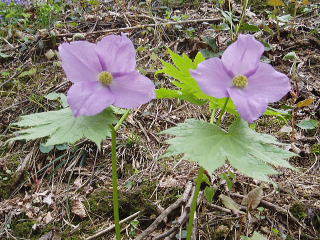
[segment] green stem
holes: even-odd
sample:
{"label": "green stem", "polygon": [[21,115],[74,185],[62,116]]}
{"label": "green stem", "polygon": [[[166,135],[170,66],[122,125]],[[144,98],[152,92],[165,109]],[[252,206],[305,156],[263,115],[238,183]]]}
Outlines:
{"label": "green stem", "polygon": [[120,227],[119,209],[118,190],[118,185],[117,166],[116,146],[116,131],[114,127],[112,126],[111,125],[112,135],[112,180],[113,198],[114,218],[115,229],[116,235],[116,240],[121,240]]}
{"label": "green stem", "polygon": [[277,39],[280,40],[280,30],[279,21],[277,16],[278,12],[278,8],[277,10],[276,6],[274,6],[274,13],[276,20],[277,35]]}
{"label": "green stem", "polygon": [[117,132],[120,127],[125,119],[127,118],[130,113],[130,110],[126,110],[126,111],[120,119],[114,128],[115,131]]}
{"label": "green stem", "polygon": [[210,119],[210,123],[213,124],[215,116],[215,112],[217,112],[215,110],[217,109],[213,108],[212,111]]}
{"label": "green stem", "polygon": [[112,149],[111,154],[112,152],[112,180],[113,198],[114,218],[115,229],[116,235],[116,240],[121,240],[121,235],[120,230],[121,230],[120,226],[119,207],[119,203],[118,184],[117,165],[116,144],[116,140],[117,130],[119,129],[123,122],[128,116],[131,110],[127,110],[123,115],[118,122],[114,128],[112,125],[110,127],[112,132],[111,133],[111,137]]}
{"label": "green stem", "polygon": [[242,25],[246,15],[246,10],[248,5],[248,1],[250,0],[244,0],[244,3],[242,9],[242,13],[240,21],[237,27],[235,35],[236,35],[236,37],[237,39],[241,26]]}
{"label": "green stem", "polygon": [[220,126],[222,118],[223,114],[224,115],[226,107],[230,98],[228,96],[227,98],[222,109],[221,110],[219,117],[216,123],[217,126]]}
{"label": "green stem", "polygon": [[191,240],[193,229],[194,215],[196,210],[198,197],[200,191],[200,187],[203,180],[203,178],[202,176],[204,172],[204,170],[201,166],[198,173],[198,176],[196,180],[196,187],[194,195],[192,202],[191,209],[189,215],[189,221],[187,229],[187,240]]}

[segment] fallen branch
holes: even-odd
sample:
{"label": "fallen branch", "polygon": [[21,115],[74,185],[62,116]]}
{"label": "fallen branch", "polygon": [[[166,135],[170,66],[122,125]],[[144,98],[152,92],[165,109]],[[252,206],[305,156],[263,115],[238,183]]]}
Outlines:
{"label": "fallen branch", "polygon": [[[301,227],[304,229],[306,229],[306,226],[303,224],[296,218],[291,214],[291,212],[281,207],[271,203],[265,200],[261,200],[260,204],[268,208],[270,208],[282,214],[283,215],[288,216],[289,214],[289,217]],[[230,195],[241,198],[242,198],[246,197],[242,195],[237,193],[230,193]]]}
{"label": "fallen branch", "polygon": [[171,239],[174,234],[175,236],[175,234],[183,224],[185,224],[188,219],[189,214],[193,198],[194,198],[195,190],[195,186],[194,188],[193,186],[191,195],[184,209],[184,210],[181,214],[176,223],[171,229],[166,232],[159,235],[154,238],[153,240],[159,240],[165,238],[165,240],[167,240]]}
{"label": "fallen branch", "polygon": [[134,27],[126,27],[122,28],[108,29],[95,31],[84,33],[72,33],[56,34],[55,37],[63,37],[72,36],[76,34],[85,34],[86,36],[94,34],[108,33],[113,32],[120,32],[138,29],[150,27],[164,26],[168,25],[185,24],[191,23],[210,22],[217,22],[221,21],[221,18],[206,18],[204,19],[194,19],[182,21],[174,21],[162,23],[149,24],[133,26]]}
{"label": "fallen branch", "polygon": [[155,220],[148,228],[135,238],[135,240],[142,240],[144,239],[152,233],[158,226],[171,212],[177,208],[182,204],[187,201],[188,197],[190,194],[192,187],[192,182],[188,182],[185,190],[182,197],[177,200],[160,214]]}
{"label": "fallen branch", "polygon": [[[115,228],[115,225],[114,224],[112,225],[106,229],[103,230],[94,234],[94,235],[87,238],[84,239],[86,240],[92,240],[102,236],[103,235],[111,231]],[[137,212],[120,221],[120,224],[122,224],[133,219],[139,215],[140,213],[140,211]]]}

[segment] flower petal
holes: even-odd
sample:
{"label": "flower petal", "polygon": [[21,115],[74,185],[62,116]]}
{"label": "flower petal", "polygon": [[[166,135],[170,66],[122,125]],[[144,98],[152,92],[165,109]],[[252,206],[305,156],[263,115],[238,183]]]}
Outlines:
{"label": "flower petal", "polygon": [[242,118],[249,122],[252,122],[258,119],[265,111],[267,107],[268,103],[267,104],[267,99],[260,98],[256,98],[252,96],[248,95],[248,93],[244,90],[246,89],[241,89],[234,87],[228,88],[228,90],[229,94],[236,106],[237,110]]}
{"label": "flower petal", "polygon": [[78,82],[73,85],[69,90],[67,94],[67,99],[73,113],[75,117],[84,116],[88,116],[95,115],[101,112],[110,105],[114,102],[114,98],[111,92],[108,87],[104,87],[98,82]]}
{"label": "flower petal", "polygon": [[222,62],[219,58],[211,58],[204,61],[199,64],[196,70],[190,70],[191,75],[195,78],[203,92],[210,96],[213,96],[217,98],[222,98],[228,96],[227,89],[232,83],[232,76],[229,75]]}
{"label": "flower petal", "polygon": [[256,98],[266,99],[267,103],[279,101],[285,94],[289,92],[291,88],[289,79],[286,75],[275,70],[271,65],[264,63],[260,63],[258,69],[254,74],[249,77],[249,82],[248,87],[246,91],[249,96]]}
{"label": "flower petal", "polygon": [[228,70],[234,74],[234,76],[241,74],[248,76],[255,72],[258,66],[261,57],[264,51],[264,45],[258,41],[251,35],[243,35],[243,34],[238,37],[237,41],[233,43],[226,49],[221,58],[223,63]]}
{"label": "flower petal", "polygon": [[155,98],[155,87],[151,80],[142,75],[139,72],[136,71],[114,78],[114,80],[110,86],[110,89],[114,96],[115,100],[113,104],[118,107],[127,108],[136,108],[145,103],[146,103]]}
{"label": "flower petal", "polygon": [[103,70],[113,73],[117,73],[130,72],[135,70],[136,64],[136,53],[132,42],[126,35],[122,34],[121,36],[113,35],[108,36],[104,37],[101,41],[97,43],[96,50],[99,56],[100,61],[103,67]]}
{"label": "flower petal", "polygon": [[100,62],[98,56],[95,51],[95,44],[85,41],[76,41],[71,43],[64,43],[59,46],[59,53],[62,60],[62,66],[66,74],[68,79],[74,83],[78,82],[91,81],[98,81],[97,76],[102,70]]}

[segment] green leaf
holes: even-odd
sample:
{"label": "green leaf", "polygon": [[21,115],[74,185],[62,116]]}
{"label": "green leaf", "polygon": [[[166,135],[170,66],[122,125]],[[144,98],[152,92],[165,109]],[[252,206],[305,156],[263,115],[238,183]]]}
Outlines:
{"label": "green leaf", "polygon": [[297,126],[302,129],[304,130],[309,129],[316,129],[319,125],[319,121],[311,119],[307,120],[304,120],[298,123]]}
{"label": "green leaf", "polygon": [[[209,97],[210,103],[210,109],[217,108],[218,108],[222,109],[226,101],[226,98],[220,98],[220,99],[212,97]],[[226,106],[226,111],[233,114],[237,116],[239,116],[239,114],[236,109],[236,107],[234,103],[231,98],[230,98]]]}
{"label": "green leaf", "polygon": [[198,53],[193,62],[188,56],[184,54],[181,56],[168,49],[169,53],[174,65],[171,64],[162,60],[161,61],[164,67],[164,68],[156,72],[156,74],[160,73],[164,73],[170,76],[176,80],[170,81],[175,87],[179,88],[179,92],[160,90],[157,96],[164,96],[164,94],[169,94],[170,97],[172,97],[186,100],[190,102],[198,105],[202,105],[210,97],[203,93],[195,79],[192,76],[190,72],[191,69],[196,69],[199,63],[205,60],[201,53]]}
{"label": "green leaf", "polygon": [[255,32],[259,32],[260,30],[260,28],[258,26],[246,23],[245,23],[241,25],[240,30],[245,31]]}
{"label": "green leaf", "polygon": [[9,55],[8,55],[4,53],[3,54],[0,50],[0,58],[7,58],[11,56]]}
{"label": "green leaf", "polygon": [[157,99],[170,98],[168,99],[172,98],[185,100],[200,106],[206,103],[206,101],[196,98],[194,95],[186,93],[184,95],[180,90],[176,90],[164,88],[159,88],[161,89],[156,89],[156,93]]}
{"label": "green leaf", "polygon": [[54,146],[50,145],[48,145],[40,144],[39,148],[42,153],[49,153],[53,148],[54,150]]}
{"label": "green leaf", "polygon": [[44,97],[49,100],[59,100],[61,105],[62,105],[63,108],[65,108],[69,106],[69,104],[68,104],[66,95],[62,93],[50,92],[52,93],[50,93]]}
{"label": "green leaf", "polygon": [[211,203],[215,194],[216,190],[215,188],[211,187],[209,187],[207,186],[204,191],[204,194],[208,202]]}
{"label": "green leaf", "polygon": [[239,213],[244,214],[244,212],[240,211],[240,206],[231,198],[223,194],[220,194],[219,197],[225,207],[239,214]]}
{"label": "green leaf", "polygon": [[243,120],[238,119],[232,124],[227,132],[215,125],[202,121],[193,119],[189,119],[185,122],[164,131],[161,133],[176,136],[166,141],[170,144],[166,154],[162,157],[167,157],[175,155],[183,154],[185,158],[197,162],[203,167],[211,173],[224,164],[226,160],[236,169],[248,176],[259,180],[270,181],[268,175],[278,173],[270,165],[280,166],[295,169],[284,159],[297,155],[276,146],[279,145],[285,145],[280,143],[271,135],[257,133],[249,128],[248,123]]}
{"label": "green leaf", "polygon": [[229,171],[228,173],[224,173],[220,174],[220,178],[226,181],[227,185],[229,190],[231,191],[233,187],[235,179],[236,179],[236,177],[233,173]]}
{"label": "green leaf", "polygon": [[277,18],[280,22],[287,23],[291,21],[293,17],[289,14],[285,15],[279,17],[279,15]]}
{"label": "green leaf", "polygon": [[36,74],[37,70],[36,68],[31,68],[30,70],[22,72],[22,73],[18,75],[18,78],[22,78],[28,76],[32,76]]}
{"label": "green leaf", "polygon": [[287,53],[283,58],[283,60],[291,60],[292,61],[299,60],[299,58],[294,51]]}
{"label": "green leaf", "polygon": [[60,145],[56,145],[55,148],[60,151],[65,150],[67,150],[69,148],[68,144],[58,144]]}
{"label": "green leaf", "polygon": [[252,236],[252,237],[241,236],[241,240],[267,240],[267,238],[263,235],[255,231]]}
{"label": "green leaf", "polygon": [[25,128],[17,132],[18,136],[11,139],[8,141],[25,140],[30,140],[39,138],[48,137],[47,141],[45,145],[57,145],[65,143],[69,143],[71,144],[83,138],[88,138],[100,146],[100,144],[107,136],[111,136],[111,132],[109,125],[118,122],[112,111],[108,109],[97,115],[93,116],[88,116],[74,117],[69,107],[57,111],[53,111],[38,113],[22,116],[20,121],[11,125]]}
{"label": "green leaf", "polygon": [[264,114],[264,115],[271,116],[275,116],[280,119],[286,122],[291,118],[291,114],[289,110],[283,110],[277,109],[270,107],[268,107]]}
{"label": "green leaf", "polygon": [[211,25],[214,30],[219,31],[228,31],[230,30],[230,26],[229,25],[225,23],[222,23],[218,25]]}

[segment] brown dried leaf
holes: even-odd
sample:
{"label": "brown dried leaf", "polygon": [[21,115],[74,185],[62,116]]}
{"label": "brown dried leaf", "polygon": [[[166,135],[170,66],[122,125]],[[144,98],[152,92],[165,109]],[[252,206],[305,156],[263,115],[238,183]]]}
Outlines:
{"label": "brown dried leaf", "polygon": [[309,98],[307,99],[306,99],[297,103],[296,106],[296,107],[300,108],[309,106],[310,105],[314,102],[314,99],[313,98]]}
{"label": "brown dried leaf", "polygon": [[171,177],[167,177],[169,178],[163,179],[161,180],[159,184],[159,187],[164,188],[168,188],[175,187],[179,185],[179,182],[175,179]]}
{"label": "brown dried leaf", "polygon": [[73,200],[72,207],[72,213],[73,213],[78,216],[82,218],[88,217],[87,216],[87,215],[84,204],[83,203],[81,198],[77,198]]}
{"label": "brown dried leaf", "polygon": [[283,1],[281,0],[268,0],[267,3],[268,5],[273,6],[284,6],[285,5]]}
{"label": "brown dried leaf", "polygon": [[53,221],[54,217],[53,219],[51,212],[48,212],[44,218],[43,221],[44,219],[45,224],[47,224]]}
{"label": "brown dried leaf", "polygon": [[261,187],[257,187],[249,192],[243,199],[241,204],[243,205],[247,205],[248,207],[248,209],[253,209],[257,208],[261,201],[263,197],[263,191]]}

